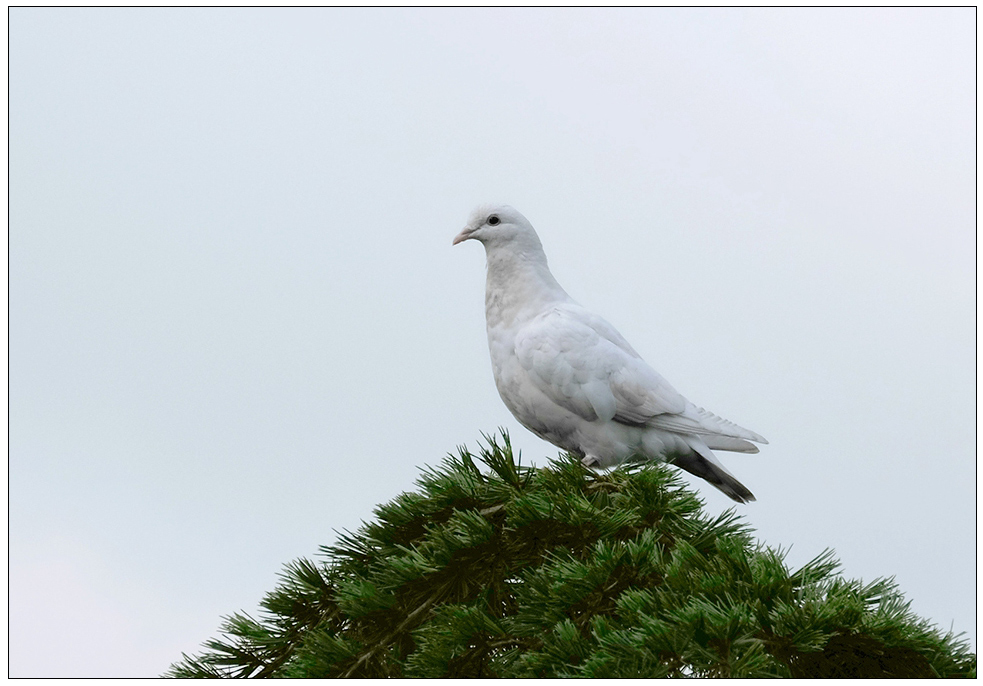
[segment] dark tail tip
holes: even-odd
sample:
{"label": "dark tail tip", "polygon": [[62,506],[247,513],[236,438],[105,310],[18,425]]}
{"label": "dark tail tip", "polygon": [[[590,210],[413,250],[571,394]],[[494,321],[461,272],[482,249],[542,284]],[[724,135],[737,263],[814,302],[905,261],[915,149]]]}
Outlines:
{"label": "dark tail tip", "polygon": [[690,473],[707,481],[736,502],[745,503],[756,501],[755,496],[742,484],[732,476],[697,453],[677,457],[672,463]]}

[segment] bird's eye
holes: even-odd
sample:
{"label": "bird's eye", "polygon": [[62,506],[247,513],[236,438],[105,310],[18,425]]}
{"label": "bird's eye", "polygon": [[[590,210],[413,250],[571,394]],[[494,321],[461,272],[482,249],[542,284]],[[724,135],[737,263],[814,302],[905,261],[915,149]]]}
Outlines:
{"label": "bird's eye", "polygon": [[494,215],[493,215],[488,218],[487,223],[490,225],[496,225],[500,223],[500,218]]}

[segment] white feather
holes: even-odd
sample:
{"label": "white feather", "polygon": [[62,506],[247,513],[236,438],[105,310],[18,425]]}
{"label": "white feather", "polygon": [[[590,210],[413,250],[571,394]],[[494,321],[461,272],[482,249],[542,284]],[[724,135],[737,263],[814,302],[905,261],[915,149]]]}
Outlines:
{"label": "white feather", "polygon": [[495,381],[504,403],[523,426],[563,449],[583,456],[587,463],[605,468],[632,459],[668,461],[703,477],[738,501],[754,498],[717,460],[709,448],[741,452],[758,452],[752,442],[767,443],[761,436],[692,404],[681,395],[636,352],[613,326],[573,301],[552,276],[538,236],[525,217],[507,205],[479,207],[454,243],[473,238],[485,244],[487,258],[486,319],[489,345]]}

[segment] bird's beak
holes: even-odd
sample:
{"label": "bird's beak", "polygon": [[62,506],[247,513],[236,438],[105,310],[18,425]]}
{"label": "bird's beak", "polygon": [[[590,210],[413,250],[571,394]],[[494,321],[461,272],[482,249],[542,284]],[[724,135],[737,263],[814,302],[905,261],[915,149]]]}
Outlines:
{"label": "bird's beak", "polygon": [[471,227],[465,227],[453,240],[452,245],[457,245],[457,244],[469,239],[473,230]]}

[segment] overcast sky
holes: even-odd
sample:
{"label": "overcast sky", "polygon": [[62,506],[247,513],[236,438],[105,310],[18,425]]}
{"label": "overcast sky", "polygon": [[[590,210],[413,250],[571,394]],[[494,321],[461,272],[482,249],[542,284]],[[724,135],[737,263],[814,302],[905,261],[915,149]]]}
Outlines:
{"label": "overcast sky", "polygon": [[[307,555],[372,517],[373,507],[413,487],[421,468],[503,426],[528,463],[543,464],[558,451],[517,425],[494,390],[484,330],[484,253],[476,242],[450,246],[475,204],[507,201],[537,227],[556,277],[573,297],[614,324],[650,364],[691,400],[770,439],[759,455],[721,454],[722,461],[759,499],[738,509],[767,545],[787,547],[793,567],[833,547],[848,577],[895,576],[917,614],[975,639],[975,9],[759,10],[480,10],[12,9],[10,13],[10,390],[10,670],[12,676],[154,676],[216,634],[223,615],[254,611],[286,562]],[[710,486],[690,478],[714,513],[733,504]]]}

